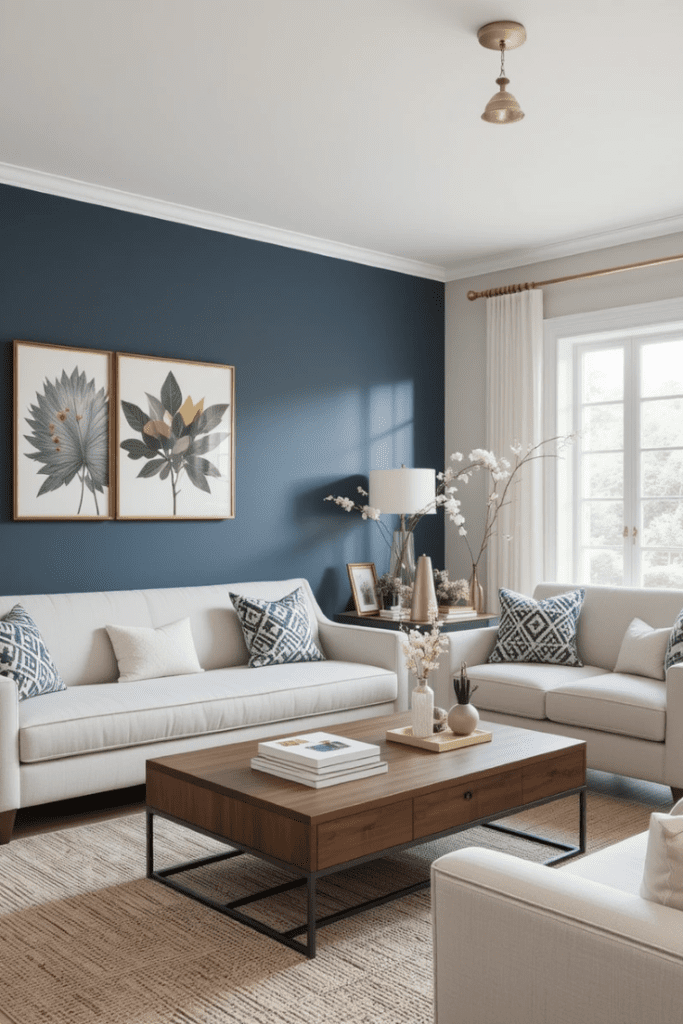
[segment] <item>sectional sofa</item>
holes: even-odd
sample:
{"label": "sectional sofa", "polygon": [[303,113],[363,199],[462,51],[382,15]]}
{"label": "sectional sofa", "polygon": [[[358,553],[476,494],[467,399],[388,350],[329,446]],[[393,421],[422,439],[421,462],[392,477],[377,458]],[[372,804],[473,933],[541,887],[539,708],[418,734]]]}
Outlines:
{"label": "sectional sofa", "polygon": [[[333,623],[322,612],[306,580],[294,580],[132,591],[0,597],[0,616],[19,602],[34,620],[67,688],[19,701],[16,681],[0,674],[0,843],[10,842],[16,809],[144,783],[146,759],[182,751],[266,737],[287,731],[325,729],[355,719],[389,714],[409,708],[409,682],[397,633]],[[276,601],[300,587],[304,588],[314,637],[326,660],[250,668],[241,626],[228,593]],[[192,635],[202,672],[118,683],[118,664],[106,625],[160,627],[189,616]]]}
{"label": "sectional sofa", "polygon": [[[615,672],[625,633],[635,617],[656,629],[671,628],[683,606],[683,591],[592,586],[585,586],[585,597],[578,622],[577,644],[583,667],[527,663],[487,663],[496,643],[497,626],[449,634],[449,656],[445,667],[450,676],[458,671],[462,661],[467,662],[469,676],[478,688],[473,699],[483,719],[583,739],[587,744],[587,767],[669,785],[677,800],[683,793],[683,664],[674,665],[661,680],[630,672]],[[539,601],[575,589],[578,585],[546,583],[538,585],[533,597]]]}

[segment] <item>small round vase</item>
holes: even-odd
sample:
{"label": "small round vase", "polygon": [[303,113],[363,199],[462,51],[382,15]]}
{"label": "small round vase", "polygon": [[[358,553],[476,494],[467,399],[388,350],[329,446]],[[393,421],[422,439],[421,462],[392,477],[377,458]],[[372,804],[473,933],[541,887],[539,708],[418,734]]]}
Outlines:
{"label": "small round vase", "polygon": [[426,677],[422,680],[418,678],[418,684],[412,692],[411,707],[411,722],[414,737],[431,737],[433,733],[434,693],[430,686],[426,684]]}
{"label": "small round vase", "polygon": [[455,735],[468,735],[475,731],[479,723],[479,714],[476,708],[471,704],[456,704],[450,710],[448,714],[448,726]]}

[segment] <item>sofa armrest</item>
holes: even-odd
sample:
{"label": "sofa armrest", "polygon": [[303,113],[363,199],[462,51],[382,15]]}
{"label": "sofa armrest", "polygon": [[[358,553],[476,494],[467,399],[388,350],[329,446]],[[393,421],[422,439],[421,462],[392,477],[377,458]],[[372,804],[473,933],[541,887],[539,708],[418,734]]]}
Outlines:
{"label": "sofa armrest", "polygon": [[666,784],[675,788],[683,789],[683,662],[671,667],[666,674],[666,718],[665,751],[665,778]]}
{"label": "sofa armrest", "polygon": [[678,1019],[683,998],[683,914],[678,911],[570,874],[495,851],[470,848],[438,858],[432,865],[432,916],[437,1024],[546,1024],[557,1021],[566,1024],[640,1024],[644,1021],[660,1024]]}
{"label": "sofa armrest", "polygon": [[392,630],[335,623],[327,619],[319,619],[318,623],[319,635],[326,657],[336,660],[369,664],[396,673],[398,684],[396,711],[404,711],[410,707],[409,675],[402,650],[400,633]]}
{"label": "sofa armrest", "polygon": [[485,663],[493,650],[497,639],[498,630],[496,626],[482,628],[462,630],[446,634],[449,640],[449,672],[451,677],[458,672],[463,661],[472,666]]}
{"label": "sofa armrest", "polygon": [[0,674],[0,812],[18,809],[20,805],[19,737],[18,690],[15,680]]}

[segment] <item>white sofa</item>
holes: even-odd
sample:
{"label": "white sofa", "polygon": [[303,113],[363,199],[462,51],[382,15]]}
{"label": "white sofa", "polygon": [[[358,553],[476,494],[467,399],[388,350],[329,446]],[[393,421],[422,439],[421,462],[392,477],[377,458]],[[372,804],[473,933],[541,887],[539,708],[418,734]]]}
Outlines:
{"label": "white sofa", "polygon": [[[448,670],[451,678],[466,660],[470,679],[479,687],[472,700],[486,720],[575,737],[587,741],[587,767],[669,785],[677,799],[683,794],[683,663],[669,669],[665,681],[614,672],[623,637],[635,616],[654,628],[671,627],[683,605],[683,591],[585,586],[585,598],[578,622],[577,643],[584,668],[528,663],[486,663],[495,643],[498,628],[492,627],[449,634]],[[579,585],[546,583],[538,585],[533,596],[539,600],[575,589]]]}
{"label": "white sofa", "polygon": [[[15,681],[0,674],[0,843],[10,842],[16,809],[144,783],[146,759],[187,750],[243,741],[290,731],[323,729],[355,719],[389,714],[409,707],[408,676],[397,633],[331,622],[322,612],[306,580],[292,579],[284,581],[112,592],[0,597],[0,616],[19,602],[35,621],[68,689],[19,701]],[[327,660],[249,669],[247,649],[228,591],[271,600],[281,598],[302,585],[310,607],[314,636]],[[118,684],[118,666],[105,625],[158,627],[189,616],[202,673]]]}
{"label": "white sofa", "polygon": [[683,1017],[683,911],[642,899],[639,894],[648,832],[554,869],[495,851],[469,848],[438,858],[432,865],[432,904],[436,1024],[644,1024],[678,1024]]}

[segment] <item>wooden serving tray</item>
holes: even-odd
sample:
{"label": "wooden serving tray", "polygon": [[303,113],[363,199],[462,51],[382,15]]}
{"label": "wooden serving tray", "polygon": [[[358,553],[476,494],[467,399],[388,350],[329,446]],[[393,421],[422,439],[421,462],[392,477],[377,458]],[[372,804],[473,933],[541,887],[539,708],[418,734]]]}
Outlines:
{"label": "wooden serving tray", "polygon": [[412,725],[401,728],[387,730],[386,735],[387,740],[418,747],[434,752],[441,752],[492,741],[492,732],[479,729],[468,735],[463,736],[455,735],[448,729],[439,733],[434,733],[432,737],[415,737],[412,733]]}

